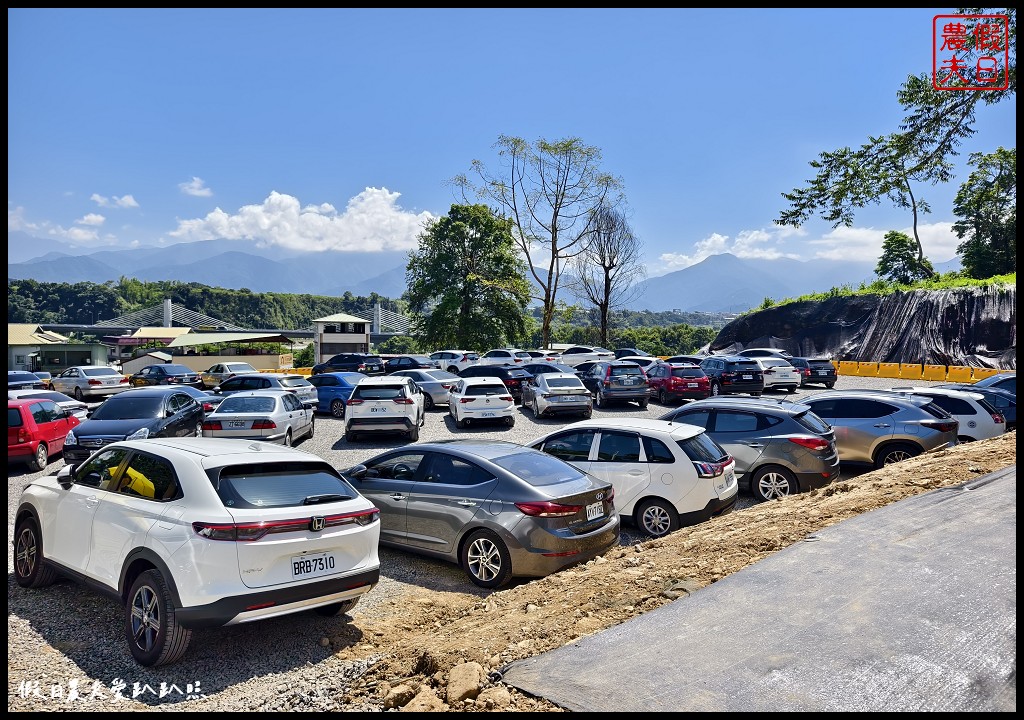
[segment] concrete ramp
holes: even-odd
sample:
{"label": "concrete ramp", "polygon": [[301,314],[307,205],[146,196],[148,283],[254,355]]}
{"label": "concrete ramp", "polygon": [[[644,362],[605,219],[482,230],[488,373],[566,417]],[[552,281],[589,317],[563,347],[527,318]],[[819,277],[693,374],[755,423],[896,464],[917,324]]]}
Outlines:
{"label": "concrete ramp", "polygon": [[1016,710],[1016,466],[954,487],[935,490],[844,521],[697,592],[610,629],[504,668],[502,680],[510,685],[572,711],[898,711],[983,712]]}

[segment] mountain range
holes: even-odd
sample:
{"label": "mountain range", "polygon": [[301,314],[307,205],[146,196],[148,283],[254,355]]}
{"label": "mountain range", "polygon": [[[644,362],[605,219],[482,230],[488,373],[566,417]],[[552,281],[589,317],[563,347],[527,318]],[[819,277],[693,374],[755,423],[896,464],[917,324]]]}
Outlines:
{"label": "mountain range", "polygon": [[[8,279],[31,279],[41,282],[106,282],[129,276],[144,281],[167,281],[194,282],[216,287],[268,292],[339,296],[349,291],[356,296],[378,295],[397,299],[405,292],[406,253],[399,251],[365,252],[303,252],[274,247],[259,247],[226,239],[127,249],[80,248],[64,242],[9,231]],[[844,261],[779,259],[775,260],[743,259],[727,253],[708,257],[695,265],[644,281],[621,310],[739,312],[761,305],[765,298],[778,300],[827,290],[831,287],[873,281],[874,264]],[[958,259],[935,266],[941,272],[959,268]],[[559,298],[571,303],[580,301],[567,293]]]}

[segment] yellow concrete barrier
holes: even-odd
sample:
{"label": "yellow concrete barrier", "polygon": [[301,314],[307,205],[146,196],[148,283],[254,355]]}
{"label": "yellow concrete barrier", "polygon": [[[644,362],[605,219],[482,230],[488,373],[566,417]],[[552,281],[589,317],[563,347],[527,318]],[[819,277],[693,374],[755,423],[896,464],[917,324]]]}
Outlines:
{"label": "yellow concrete barrier", "polygon": [[877,364],[877,377],[884,378],[900,378],[900,363],[881,362]]}
{"label": "yellow concrete barrier", "polygon": [[999,369],[987,368],[973,368],[973,381],[977,381],[982,379],[988,377],[998,374],[1003,371]]}
{"label": "yellow concrete barrier", "polygon": [[[899,363],[899,378],[903,380],[921,380],[923,377],[923,368],[922,364],[906,363]],[[943,366],[943,380],[945,376],[945,369]]]}
{"label": "yellow concrete barrier", "polygon": [[947,374],[947,369],[945,365],[941,365],[925,364],[922,370],[921,379],[931,381],[942,381],[946,380]]}
{"label": "yellow concrete barrier", "polygon": [[948,366],[946,376],[946,380],[950,382],[955,382],[968,383],[972,382],[972,368],[967,366]]}
{"label": "yellow concrete barrier", "polygon": [[858,364],[858,369],[856,374],[861,377],[877,377],[878,373],[879,363],[875,362],[870,362],[860,361]]}
{"label": "yellow concrete barrier", "polygon": [[856,361],[843,360],[838,362],[837,370],[838,374],[854,376],[858,374],[858,367],[859,363]]}

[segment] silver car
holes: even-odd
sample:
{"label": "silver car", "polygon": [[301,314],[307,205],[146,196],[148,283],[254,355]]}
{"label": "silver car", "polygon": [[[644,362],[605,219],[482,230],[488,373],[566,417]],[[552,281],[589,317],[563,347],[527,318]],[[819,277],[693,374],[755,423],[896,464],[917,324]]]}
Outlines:
{"label": "silver car", "polygon": [[845,463],[871,465],[877,468],[928,452],[940,450],[957,444],[959,422],[930,398],[921,395],[862,390],[833,390],[819,393],[803,400],[815,414],[835,429],[840,460]]}
{"label": "silver car", "polygon": [[739,483],[759,502],[824,487],[840,477],[840,463],[835,432],[805,404],[781,400],[740,396],[722,396],[690,402],[663,415],[659,419],[699,426],[707,430],[707,434],[735,458]]}
{"label": "silver car", "polygon": [[294,394],[285,390],[261,390],[236,393],[226,398],[211,412],[206,415],[202,425],[202,437],[210,437],[262,441],[290,446],[303,439],[313,437],[315,429],[315,404],[301,402]]}
{"label": "silver car", "polygon": [[200,374],[204,388],[213,388],[221,384],[225,381],[237,375],[257,373],[259,371],[247,362],[225,362],[216,364]]}
{"label": "silver car", "polygon": [[131,389],[128,378],[110,366],[86,365],[69,367],[51,379],[51,386],[54,390],[73,397],[79,401],[92,400],[105,397]]}
{"label": "silver car", "polygon": [[620,519],[614,503],[611,483],[591,476],[559,459],[514,443],[480,438],[456,440],[407,446],[385,452],[343,472],[360,493],[381,510],[381,544],[458,563],[476,586],[492,589],[506,585],[513,577],[541,577],[578,563],[586,562],[619,545]]}
{"label": "silver car", "polygon": [[418,369],[410,369],[391,372],[392,376],[403,376],[411,378],[423,393],[425,411],[433,410],[437,407],[447,408],[450,389],[462,378],[445,370]]}
{"label": "silver car", "polygon": [[317,388],[301,375],[285,373],[255,373],[244,375],[238,375],[224,382],[212,390],[215,395],[227,396],[244,391],[271,389],[279,389],[286,390],[295,394],[301,402],[306,403],[318,404],[318,393]]}
{"label": "silver car", "polygon": [[591,417],[593,405],[592,395],[577,375],[571,373],[546,373],[535,376],[524,384],[522,405],[531,409],[536,417],[566,414],[577,414],[585,418]]}

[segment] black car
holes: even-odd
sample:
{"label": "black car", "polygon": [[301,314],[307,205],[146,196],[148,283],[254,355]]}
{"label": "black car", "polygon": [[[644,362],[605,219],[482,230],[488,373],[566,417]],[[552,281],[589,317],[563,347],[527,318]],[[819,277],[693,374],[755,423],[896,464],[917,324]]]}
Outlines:
{"label": "black car", "polygon": [[797,368],[801,376],[801,387],[813,384],[822,384],[827,388],[833,388],[837,380],[837,371],[831,360],[800,357],[785,358],[790,364]]}
{"label": "black car", "polygon": [[127,439],[178,437],[201,437],[205,414],[202,405],[185,388],[167,385],[131,389],[108,397],[88,418],[67,435],[63,448],[63,458],[66,464],[74,467],[86,460],[94,451],[110,443]]}
{"label": "black car", "polygon": [[423,355],[403,355],[390,358],[384,363],[384,370],[387,375],[400,370],[431,369],[440,369],[440,361],[432,359]]}
{"label": "black car", "polygon": [[576,373],[576,368],[564,364],[552,362],[536,362],[523,365],[522,369],[534,376],[551,373]]}
{"label": "black car", "polygon": [[47,389],[47,383],[35,374],[27,371],[12,371],[8,370],[8,390],[36,389],[43,390]]}
{"label": "black car", "polygon": [[502,380],[516,403],[521,403],[523,395],[523,385],[534,376],[521,367],[509,365],[475,365],[463,369],[458,375],[462,377],[497,377]]}
{"label": "black car", "polygon": [[188,385],[200,389],[203,385],[200,373],[184,365],[168,363],[147,365],[129,377],[128,382],[133,387],[168,385]]}
{"label": "black car", "polygon": [[709,378],[711,395],[716,396],[726,394],[748,393],[756,397],[761,395],[764,390],[764,379],[762,370],[755,360],[747,357],[723,355],[724,356],[709,356],[699,364]]}
{"label": "black car", "polygon": [[378,355],[363,353],[346,353],[335,355],[325,362],[314,365],[310,372],[314,375],[326,372],[358,372],[368,375],[380,375],[385,373],[384,360]]}

